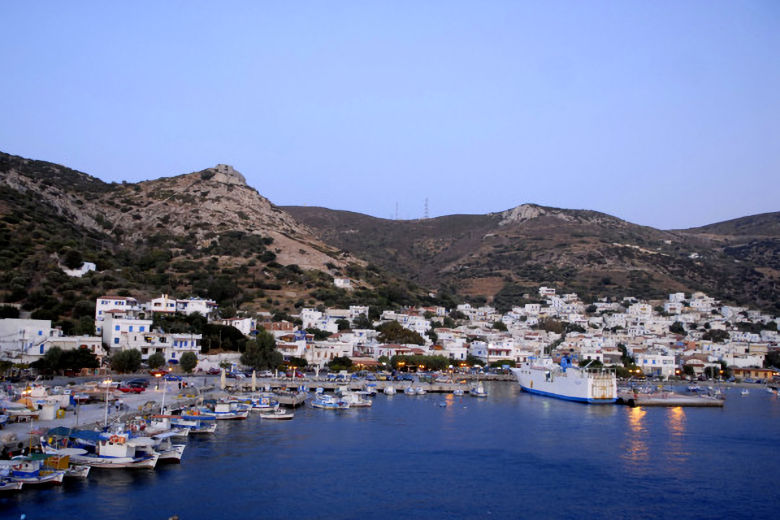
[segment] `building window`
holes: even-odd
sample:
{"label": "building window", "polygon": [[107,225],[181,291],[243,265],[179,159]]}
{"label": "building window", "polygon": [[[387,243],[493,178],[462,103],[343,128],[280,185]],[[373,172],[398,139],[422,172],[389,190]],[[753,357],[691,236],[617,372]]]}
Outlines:
{"label": "building window", "polygon": [[115,325],[115,331],[119,331],[120,330],[120,326],[119,325]]}
{"label": "building window", "polygon": [[44,345],[40,345],[40,354],[44,354]]}
{"label": "building window", "polygon": [[119,338],[114,338],[114,344],[119,344]]}
{"label": "building window", "polygon": [[133,327],[131,324],[128,329],[129,332],[133,332]]}
{"label": "building window", "polygon": [[144,332],[145,330],[145,326],[139,326],[139,332]]}

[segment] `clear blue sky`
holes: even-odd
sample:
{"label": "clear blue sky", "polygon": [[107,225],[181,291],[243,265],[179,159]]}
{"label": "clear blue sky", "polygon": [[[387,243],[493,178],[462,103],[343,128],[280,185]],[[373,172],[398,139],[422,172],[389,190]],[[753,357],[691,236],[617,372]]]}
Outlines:
{"label": "clear blue sky", "polygon": [[431,216],[502,211],[525,202],[602,211],[641,224],[664,228],[689,227],[780,208],[780,1],[764,1],[410,1],[195,2],[2,2],[1,6],[0,151],[64,164],[109,181],[138,181],[194,171],[220,163],[233,164],[259,192],[278,205],[316,205],[392,218],[397,201],[401,218],[420,218],[428,197]]}

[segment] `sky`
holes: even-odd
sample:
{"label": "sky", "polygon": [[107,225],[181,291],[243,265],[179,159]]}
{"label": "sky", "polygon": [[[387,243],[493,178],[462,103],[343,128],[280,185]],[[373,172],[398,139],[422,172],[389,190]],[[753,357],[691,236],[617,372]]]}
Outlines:
{"label": "sky", "polygon": [[307,205],[354,211],[384,218],[416,219],[429,216],[499,212],[526,203],[605,212],[635,223],[666,229],[691,227],[780,209],[780,4],[776,0],[540,1],[368,1],[0,2],[0,151],[66,165],[105,180],[134,182],[196,171],[221,163],[232,164],[255,189],[278,205]]}

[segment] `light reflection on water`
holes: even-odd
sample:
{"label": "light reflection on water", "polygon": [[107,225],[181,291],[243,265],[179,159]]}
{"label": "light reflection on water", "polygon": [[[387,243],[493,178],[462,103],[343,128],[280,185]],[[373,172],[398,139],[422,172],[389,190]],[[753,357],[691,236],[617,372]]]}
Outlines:
{"label": "light reflection on water", "polygon": [[645,422],[645,418],[647,411],[640,407],[635,408],[630,408],[628,412],[628,427],[625,438],[625,447],[622,456],[629,470],[641,470],[646,468],[650,456],[647,443],[647,428]]}
{"label": "light reflection on water", "polygon": [[687,449],[686,430],[686,415],[685,410],[681,407],[667,408],[666,421],[669,433],[669,439],[668,446],[666,451],[668,462],[672,465],[679,468],[683,468],[689,457],[689,453]]}

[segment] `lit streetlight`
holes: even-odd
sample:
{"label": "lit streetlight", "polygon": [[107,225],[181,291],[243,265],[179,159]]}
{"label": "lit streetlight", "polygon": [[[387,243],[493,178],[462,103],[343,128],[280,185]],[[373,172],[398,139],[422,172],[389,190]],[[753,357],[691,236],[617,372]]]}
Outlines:
{"label": "lit streetlight", "polygon": [[104,380],[103,383],[106,387],[105,403],[105,407],[104,426],[107,426],[108,420],[108,413],[109,395],[109,391],[111,387],[112,381],[109,377],[108,379]]}

